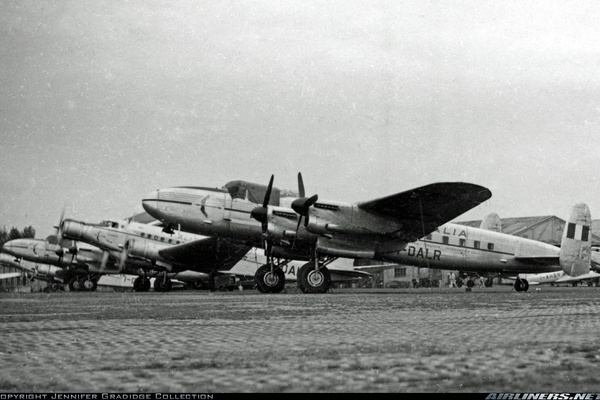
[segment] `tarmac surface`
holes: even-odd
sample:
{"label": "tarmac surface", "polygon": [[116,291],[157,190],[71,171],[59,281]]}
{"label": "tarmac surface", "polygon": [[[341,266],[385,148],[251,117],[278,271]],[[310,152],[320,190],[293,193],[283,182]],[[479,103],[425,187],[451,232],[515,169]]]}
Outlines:
{"label": "tarmac surface", "polygon": [[521,294],[506,285],[489,288],[477,287],[472,290],[440,288],[373,290],[346,289],[320,295],[302,294],[291,288],[288,293],[265,295],[253,290],[238,292],[175,291],[168,293],[102,292],[0,293],[0,392],[155,392],[168,393],[274,392],[589,392],[600,391],[598,338],[600,330],[600,287],[535,287]]}

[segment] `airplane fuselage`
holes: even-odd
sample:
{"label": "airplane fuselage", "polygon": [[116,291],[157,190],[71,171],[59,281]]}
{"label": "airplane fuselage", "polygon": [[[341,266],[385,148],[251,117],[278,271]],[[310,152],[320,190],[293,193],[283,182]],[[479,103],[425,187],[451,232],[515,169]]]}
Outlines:
{"label": "airplane fuselage", "polygon": [[[386,255],[385,260],[398,263],[438,269],[449,269],[461,271],[470,271],[482,273],[501,273],[506,272],[527,273],[559,271],[561,267],[558,261],[559,248],[542,242],[487,230],[447,222],[429,235],[415,242],[409,243],[404,250],[394,254]],[[519,255],[523,256],[527,255],[551,258],[556,256],[556,263],[543,263],[527,262],[516,259]]]}
{"label": "airplane fuselage", "polygon": [[[386,236],[384,242],[381,237],[362,235],[355,243],[349,240],[345,243],[348,253],[338,247],[329,250],[330,237],[343,234],[336,225],[324,226],[321,234],[314,234],[300,226],[298,237],[313,241],[331,255],[344,257],[363,258],[434,268],[495,273],[504,272],[548,272],[561,269],[558,262],[549,264],[518,261],[515,256],[525,254],[550,257],[557,256],[560,248],[532,240],[482,229],[447,223],[422,239],[408,243]],[[202,234],[229,238],[250,242],[256,247],[262,247],[261,224],[250,217],[250,212],[257,204],[244,199],[233,199],[225,189],[188,188],[160,189],[143,201],[144,208],[157,219],[180,227],[184,230]],[[281,207],[271,206],[269,212],[270,219],[275,213],[279,220],[273,226],[278,227],[280,236],[287,237],[292,243],[297,222],[297,215],[290,209],[284,208],[294,199],[281,199]],[[315,210],[316,218],[311,213],[312,226],[319,224],[321,214],[325,222],[334,220],[335,213],[323,206]],[[331,205],[343,212],[345,205],[340,203]],[[392,230],[397,227],[391,222],[385,229]],[[362,215],[352,209],[348,215]],[[359,254],[364,257],[351,256],[352,252]],[[359,253],[364,248],[370,250]]]}

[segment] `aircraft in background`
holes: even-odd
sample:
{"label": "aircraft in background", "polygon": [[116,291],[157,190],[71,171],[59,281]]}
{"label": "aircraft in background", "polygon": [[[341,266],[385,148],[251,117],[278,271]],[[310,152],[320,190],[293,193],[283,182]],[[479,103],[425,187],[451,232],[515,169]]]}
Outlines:
{"label": "aircraft in background", "polygon": [[521,279],[526,279],[529,283],[529,285],[570,283],[574,286],[576,286],[578,282],[594,279],[600,277],[600,273],[594,272],[596,271],[591,271],[585,274],[574,277],[566,274],[562,270],[560,271],[536,274],[520,274],[517,276]]}
{"label": "aircraft in background", "polygon": [[[115,263],[116,257],[121,253],[111,253],[83,243],[77,242],[68,247],[52,243],[46,239],[13,239],[3,244],[1,251],[20,260],[24,260],[38,264],[57,267],[63,271],[61,280],[69,286],[70,291],[87,290],[94,291],[101,276],[105,274],[115,274],[120,272]],[[128,264],[128,269],[135,271],[143,265],[139,262]]]}
{"label": "aircraft in background", "polygon": [[[481,225],[487,229],[475,228],[453,223],[444,224],[433,232],[414,242],[408,244],[406,248],[393,257],[394,262],[401,264],[437,269],[456,270],[460,272],[471,273],[475,272],[484,276],[517,276],[514,285],[516,291],[527,291],[529,286],[528,278],[518,274],[533,274],[545,272],[554,273],[560,271],[574,278],[589,273],[591,264],[591,214],[587,205],[581,203],[573,206],[564,231],[560,248],[546,243],[511,235],[488,229],[489,226],[498,226],[498,217],[493,215]],[[365,266],[357,269],[371,272],[387,268],[383,266],[375,267]],[[468,280],[467,287],[473,287],[473,280]]]}
{"label": "aircraft in background", "polygon": [[368,259],[393,262],[408,244],[434,231],[439,227],[490,198],[492,193],[482,186],[459,182],[435,183],[369,201],[346,203],[334,201],[318,201],[318,194],[306,198],[302,178],[298,173],[298,194],[286,193],[273,187],[273,175],[266,186],[238,180],[227,183],[223,188],[189,187],[176,187],[156,190],[143,199],[143,207],[149,214],[169,227],[179,226],[186,231],[214,237],[224,238],[251,246],[265,249],[266,263],[256,270],[255,281],[262,292],[277,293],[283,290],[286,279],[280,264],[295,260],[307,261],[297,273],[297,282],[300,289],[307,293],[322,293],[327,291],[331,283],[331,274],[327,265],[337,258]]}
{"label": "aircraft in background", "polygon": [[172,284],[171,278],[193,282],[198,289],[206,280],[211,290],[216,289],[215,280],[218,275],[232,275],[229,271],[252,247],[213,237],[203,236],[171,229],[166,230],[156,222],[150,223],[133,222],[131,218],[123,220],[106,220],[97,225],[69,219],[61,220],[58,229],[60,237],[84,242],[114,254],[120,271],[122,272],[122,265],[133,260],[138,260],[146,264],[136,272],[139,277],[135,280],[134,291],[148,291],[150,287],[150,278],[156,278],[153,283],[155,291],[170,291]]}
{"label": "aircraft in background", "polygon": [[12,277],[22,277],[24,273],[32,282],[35,280],[46,281],[48,285],[46,290],[58,290],[63,289],[65,270],[59,267],[51,265],[33,262],[16,258],[8,254],[0,253],[0,264],[9,267],[16,268],[24,272],[19,272],[3,274],[0,274],[5,276],[0,278],[1,279]]}

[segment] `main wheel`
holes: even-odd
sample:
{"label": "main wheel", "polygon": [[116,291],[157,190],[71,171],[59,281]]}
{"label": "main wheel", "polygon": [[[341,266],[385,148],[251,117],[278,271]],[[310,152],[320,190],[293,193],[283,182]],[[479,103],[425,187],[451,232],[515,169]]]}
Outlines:
{"label": "main wheel", "polygon": [[306,293],[326,293],[331,284],[331,276],[329,270],[325,267],[320,267],[317,272],[315,266],[315,262],[309,262],[300,268],[297,277],[299,283],[298,285],[301,290]]}
{"label": "main wheel", "polygon": [[74,291],[79,291],[84,290],[84,286],[82,280],[78,279],[76,279],[71,283],[72,284],[68,287]]}
{"label": "main wheel", "polygon": [[260,291],[266,293],[280,293],[283,289],[285,285],[285,275],[281,268],[274,268],[273,272],[271,272],[271,265],[265,264],[258,269],[255,274],[255,282]]}
{"label": "main wheel", "polygon": [[493,278],[491,277],[489,277],[485,280],[484,285],[486,287],[492,287],[493,285]]}
{"label": "main wheel", "polygon": [[172,286],[172,282],[169,278],[165,279],[159,277],[155,279],[154,284],[154,290],[156,291],[163,292],[167,292],[171,290]]}
{"label": "main wheel", "polygon": [[525,292],[528,290],[529,286],[528,280],[516,278],[518,279],[515,282],[514,287],[517,292],[521,292],[521,291]]}
{"label": "main wheel", "polygon": [[70,279],[67,286],[68,286],[70,292],[71,291],[76,291],[79,290],[74,287],[76,282],[78,282],[76,277],[75,277],[71,279]]}
{"label": "main wheel", "polygon": [[202,280],[198,280],[191,283],[191,287],[196,290],[201,290],[203,288],[203,284]]}
{"label": "main wheel", "polygon": [[150,283],[149,279],[140,276],[135,279],[133,283],[133,287],[134,291],[139,292],[141,292],[148,291],[150,287]]}
{"label": "main wheel", "polygon": [[97,287],[97,283],[90,279],[86,279],[83,284],[84,289],[90,291],[95,291]]}

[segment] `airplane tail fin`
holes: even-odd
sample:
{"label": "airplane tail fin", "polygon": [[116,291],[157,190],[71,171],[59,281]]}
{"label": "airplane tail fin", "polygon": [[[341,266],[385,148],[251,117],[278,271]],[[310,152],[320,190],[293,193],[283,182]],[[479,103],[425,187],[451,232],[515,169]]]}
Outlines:
{"label": "airplane tail fin", "polygon": [[484,229],[486,230],[498,232],[502,232],[502,226],[501,221],[499,215],[495,213],[490,213],[492,214],[487,215],[481,223],[480,225],[480,229]]}
{"label": "airplane tail fin", "polygon": [[591,254],[591,214],[587,205],[583,203],[579,203],[572,208],[570,216],[565,226],[561,243],[560,256],[560,264],[564,272],[571,276],[578,276],[590,272]]}

